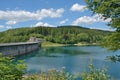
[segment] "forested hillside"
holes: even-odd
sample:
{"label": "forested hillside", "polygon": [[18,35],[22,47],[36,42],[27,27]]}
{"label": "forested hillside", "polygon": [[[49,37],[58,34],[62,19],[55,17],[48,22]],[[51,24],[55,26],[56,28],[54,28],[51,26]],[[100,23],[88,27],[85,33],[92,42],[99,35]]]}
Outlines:
{"label": "forested hillside", "polygon": [[42,38],[47,41],[54,42],[52,43],[68,44],[73,44],[81,42],[93,43],[97,43],[102,41],[104,37],[110,34],[110,32],[108,31],[97,30],[93,29],[85,28],[78,26],[67,26],[51,27],[45,27],[39,26],[41,27],[24,28],[21,28],[13,29],[2,32],[0,32],[0,43],[4,43],[17,42],[25,42],[29,40],[29,38],[34,36],[35,37]]}

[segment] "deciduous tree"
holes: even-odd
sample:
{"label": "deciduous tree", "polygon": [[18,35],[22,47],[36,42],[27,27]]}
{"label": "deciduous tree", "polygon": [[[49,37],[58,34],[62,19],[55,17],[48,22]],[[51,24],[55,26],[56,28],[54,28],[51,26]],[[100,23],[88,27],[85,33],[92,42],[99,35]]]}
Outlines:
{"label": "deciduous tree", "polygon": [[109,21],[108,24],[108,25],[112,27],[113,28],[115,28],[115,32],[114,30],[113,34],[106,38],[104,45],[106,47],[107,47],[112,50],[116,50],[120,49],[120,0],[85,0],[88,6],[87,6],[89,10],[93,11],[93,13],[96,13],[102,15],[101,18],[107,19],[111,19],[110,23]]}

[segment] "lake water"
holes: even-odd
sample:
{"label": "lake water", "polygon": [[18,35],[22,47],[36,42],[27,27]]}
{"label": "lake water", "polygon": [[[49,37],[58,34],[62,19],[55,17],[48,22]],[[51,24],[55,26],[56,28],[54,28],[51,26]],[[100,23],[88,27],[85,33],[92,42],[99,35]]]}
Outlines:
{"label": "lake water", "polygon": [[104,60],[106,59],[106,56],[115,55],[120,55],[120,51],[112,52],[107,51],[107,49],[99,47],[99,46],[71,46],[67,46],[63,47],[50,47],[42,48],[26,55],[23,55],[19,57],[16,58],[24,60],[28,67],[28,73],[38,73],[42,71],[47,71],[51,69],[56,68],[58,70],[59,70],[63,67],[65,67],[66,71],[71,72],[69,73],[74,73],[79,72],[79,73],[83,72],[88,71],[88,65],[91,63],[93,63],[96,68],[100,68],[106,67],[108,70],[108,74],[112,76],[115,80],[120,80],[120,62],[112,63],[112,62],[108,60]]}

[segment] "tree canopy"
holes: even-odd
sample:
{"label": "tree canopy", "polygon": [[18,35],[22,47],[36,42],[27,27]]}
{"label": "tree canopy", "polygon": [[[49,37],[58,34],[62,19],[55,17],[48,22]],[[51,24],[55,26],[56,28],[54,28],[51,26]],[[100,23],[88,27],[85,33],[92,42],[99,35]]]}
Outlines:
{"label": "tree canopy", "polygon": [[111,33],[108,31],[97,30],[93,29],[85,28],[78,26],[67,26],[51,27],[46,27],[38,26],[40,27],[27,28],[23,28],[13,29],[3,32],[0,33],[0,43],[4,43],[17,42],[24,42],[28,41],[30,37],[36,37],[41,38],[49,42],[64,44],[75,44],[80,42],[83,43],[98,43],[102,42],[103,38],[109,34]]}
{"label": "tree canopy", "polygon": [[21,80],[26,71],[27,67],[26,64],[23,63],[23,61],[18,61],[18,60],[15,62],[16,61],[12,59],[14,58],[8,57],[6,57],[1,54],[3,53],[0,53],[0,80]]}
{"label": "tree canopy", "polygon": [[115,28],[115,32],[113,34],[106,38],[104,45],[106,47],[107,47],[112,50],[116,50],[120,49],[120,0],[85,0],[85,2],[86,2],[88,6],[87,5],[88,9],[89,9],[94,12],[93,13],[93,14],[96,13],[102,15],[102,17],[100,18],[109,19],[107,18],[112,19],[110,20],[112,21],[108,22],[108,25],[112,27],[113,28]]}

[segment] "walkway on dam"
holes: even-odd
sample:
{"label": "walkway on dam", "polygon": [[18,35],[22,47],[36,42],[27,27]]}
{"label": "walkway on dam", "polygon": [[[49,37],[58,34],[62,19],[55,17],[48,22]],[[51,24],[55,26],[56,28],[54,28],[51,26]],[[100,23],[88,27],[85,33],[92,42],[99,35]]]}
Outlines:
{"label": "walkway on dam", "polygon": [[34,44],[41,43],[43,41],[39,42],[41,41],[37,42],[24,42],[12,43],[4,43],[0,44],[0,47],[6,46],[10,46],[21,45],[30,44]]}

